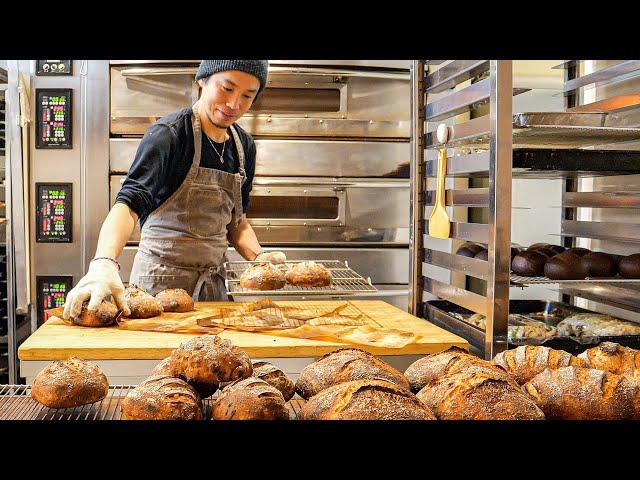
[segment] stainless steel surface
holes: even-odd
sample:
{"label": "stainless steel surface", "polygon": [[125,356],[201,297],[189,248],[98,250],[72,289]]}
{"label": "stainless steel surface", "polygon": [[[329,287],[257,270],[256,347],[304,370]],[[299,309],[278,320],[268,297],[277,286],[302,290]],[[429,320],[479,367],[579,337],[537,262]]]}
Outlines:
{"label": "stainless steel surface", "polygon": [[[409,60],[321,60],[294,60],[288,59],[286,60],[269,60],[269,65],[307,65],[330,66],[372,67],[377,67],[395,69],[409,69],[411,61]],[[181,63],[198,65],[201,60],[109,60],[110,65],[138,65],[161,64],[176,64]]]}
{"label": "stainless steel surface", "polygon": [[[377,292],[376,288],[371,284],[370,279],[365,279],[351,268],[345,262],[326,260],[312,260],[331,271],[332,279],[331,285],[324,287],[305,287],[297,286],[287,283],[282,289],[274,290],[252,290],[240,286],[240,276],[250,265],[262,263],[253,261],[225,262],[225,269],[226,273],[225,284],[230,295],[255,296],[270,296],[281,294],[290,296],[295,295],[309,296],[330,295],[347,295],[360,293]],[[288,261],[284,263],[289,268],[300,262]]]}
{"label": "stainless steel surface", "polygon": [[[488,151],[480,152],[465,154],[449,155],[447,165],[447,176],[467,176],[470,174],[488,172],[489,168],[490,155]],[[434,176],[437,168],[437,159],[432,159],[426,161],[426,176]]]}
{"label": "stainless steel surface", "polygon": [[[35,401],[31,395],[31,385],[0,385],[0,420],[30,420],[67,421],[82,420],[87,421],[122,420],[121,403],[130,391],[134,389],[136,385],[110,385],[108,394],[103,400],[74,408],[55,409],[47,407]],[[296,419],[305,400],[297,396],[287,402],[290,419]],[[211,408],[220,392],[216,392],[214,395],[202,401],[203,412],[206,420],[211,419]]]}
{"label": "stainless steel surface", "polygon": [[629,74],[640,74],[640,61],[636,60],[631,60],[622,62],[612,66],[600,69],[594,72],[565,82],[563,91],[566,93],[572,92],[584,86],[596,83],[603,85],[630,78]]}
{"label": "stainless steel surface", "polygon": [[488,276],[488,262],[480,259],[472,258],[431,249],[425,249],[424,254],[424,262],[428,264],[444,268],[450,270],[454,270],[480,279],[487,280]]}
{"label": "stainless steel surface", "polygon": [[640,208],[640,192],[566,192],[562,203],[564,207],[601,208]]}
{"label": "stainless steel surface", "polygon": [[[16,247],[13,230],[13,225],[12,179],[12,172],[13,168],[11,163],[18,153],[20,162],[15,162],[21,166],[21,150],[12,155],[11,146],[14,142],[12,132],[14,130],[19,131],[17,120],[15,125],[8,128],[9,135],[6,139],[6,161],[5,165],[7,181],[3,181],[5,193],[6,209],[5,213],[6,223],[5,237],[6,263],[5,271],[7,287],[7,315],[7,332],[6,336],[8,359],[8,378],[10,383],[17,383],[17,341],[16,328],[17,324],[15,294],[16,286],[16,262],[15,251]],[[11,106],[16,100],[17,95],[5,95],[5,110],[11,115],[4,118],[18,118]],[[11,77],[11,67],[8,73]]]}
{"label": "stainless steel surface", "polygon": [[436,71],[426,76],[425,83],[425,89],[426,93],[431,94],[438,93],[448,89],[454,88],[457,84],[479,75],[489,69],[489,60],[455,60]]}
{"label": "stainless steel surface", "polygon": [[570,295],[630,311],[640,313],[640,289],[637,285],[631,284],[621,284],[607,283],[599,284],[595,283],[589,283],[560,285],[559,292],[566,295]]}
{"label": "stainless steel surface", "polygon": [[623,284],[637,284],[640,286],[640,279],[627,279],[620,277],[586,277],[585,279],[573,280],[554,280],[544,276],[536,277],[529,277],[512,274],[510,276],[510,281],[515,284],[521,285],[548,284],[587,284],[591,283],[602,284],[608,283]]}
{"label": "stainless steel surface", "polygon": [[[374,142],[352,141],[276,139],[255,139],[256,151],[256,176],[313,177],[323,176],[328,177],[358,177],[365,178],[374,177],[397,178],[409,178],[410,143],[406,142]],[[111,138],[110,143],[110,173],[126,173],[133,162],[140,138]]]}
{"label": "stainless steel surface", "polygon": [[[466,206],[473,207],[489,207],[489,188],[472,188],[470,189],[448,190],[445,191],[445,201],[446,205]],[[434,205],[435,191],[431,190],[425,191],[425,205]]]}
{"label": "stainless steel surface", "polygon": [[562,235],[598,239],[607,239],[635,243],[640,243],[640,224],[632,223],[622,223],[595,221],[596,222],[584,221],[562,220]]}
{"label": "stainless steel surface", "polygon": [[[472,119],[464,122],[450,126],[448,143],[446,144],[450,147],[457,147],[470,144],[473,145],[485,143],[488,141],[488,137],[490,133],[490,123],[488,114],[484,116]],[[425,148],[441,147],[442,145],[437,138],[435,131],[428,131],[425,136]]]}
{"label": "stainless steel surface", "polygon": [[[475,312],[486,315],[487,309],[487,301],[486,297],[477,294],[461,288],[432,279],[424,277],[424,290],[442,299],[447,300],[464,307]],[[431,299],[423,297],[423,301],[427,301]]]}
{"label": "stainless steel surface", "polygon": [[486,359],[491,359],[498,353],[507,349],[508,318],[509,310],[509,275],[511,259],[510,254],[511,222],[511,192],[512,180],[511,176],[512,158],[512,62],[503,60],[491,60],[490,70],[491,92],[491,104],[490,108],[491,130],[490,152],[491,158],[489,174],[489,224],[488,263],[487,304],[484,353]]}
{"label": "stainless steel surface", "polygon": [[635,127],[627,119],[615,114],[600,112],[533,112],[517,113],[513,115],[513,122],[514,128],[523,128],[549,126],[572,127]]}
{"label": "stainless steel surface", "polygon": [[[486,224],[459,222],[451,222],[451,233],[450,238],[453,238],[461,240],[487,244],[489,240],[489,226]],[[428,220],[425,220],[425,231],[428,231]]]}

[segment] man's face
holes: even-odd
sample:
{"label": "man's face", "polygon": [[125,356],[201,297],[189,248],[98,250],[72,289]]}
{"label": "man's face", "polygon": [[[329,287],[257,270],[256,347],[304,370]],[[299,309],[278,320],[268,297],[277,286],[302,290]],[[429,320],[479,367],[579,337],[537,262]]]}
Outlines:
{"label": "man's face", "polygon": [[225,129],[242,116],[251,106],[259,90],[260,82],[255,76],[241,71],[231,70],[214,74],[207,78],[198,80],[202,90],[200,102],[209,121],[217,128]]}

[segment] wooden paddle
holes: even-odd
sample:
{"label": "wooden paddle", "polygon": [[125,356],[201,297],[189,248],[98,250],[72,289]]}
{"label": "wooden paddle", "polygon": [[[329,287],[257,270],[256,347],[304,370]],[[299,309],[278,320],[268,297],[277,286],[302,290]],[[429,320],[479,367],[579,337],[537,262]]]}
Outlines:
{"label": "wooden paddle", "polygon": [[440,124],[437,129],[437,137],[439,142],[442,143],[443,148],[439,149],[438,154],[437,179],[435,202],[429,220],[429,235],[438,238],[449,238],[450,234],[450,218],[445,208],[445,183],[447,163],[447,157],[446,146],[449,136],[449,130],[448,126],[444,124]]}

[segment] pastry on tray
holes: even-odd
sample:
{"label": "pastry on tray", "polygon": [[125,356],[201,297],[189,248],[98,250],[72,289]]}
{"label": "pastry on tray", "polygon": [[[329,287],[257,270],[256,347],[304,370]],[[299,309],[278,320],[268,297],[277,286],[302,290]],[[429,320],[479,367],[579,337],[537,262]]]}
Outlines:
{"label": "pastry on tray", "polygon": [[259,263],[250,265],[242,274],[240,278],[240,287],[250,290],[275,290],[282,289],[286,283],[285,275],[282,270],[271,263]]}
{"label": "pastry on tray", "polygon": [[313,261],[303,261],[291,267],[286,274],[286,281],[294,286],[303,287],[324,287],[332,285],[332,274],[327,268],[320,264]]}

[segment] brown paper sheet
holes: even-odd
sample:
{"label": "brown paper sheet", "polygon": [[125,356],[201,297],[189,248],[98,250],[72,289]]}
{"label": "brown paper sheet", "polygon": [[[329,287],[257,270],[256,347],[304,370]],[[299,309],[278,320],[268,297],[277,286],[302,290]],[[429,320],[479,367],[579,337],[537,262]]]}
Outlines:
{"label": "brown paper sheet", "polygon": [[306,325],[293,329],[276,331],[268,333],[271,335],[320,340],[344,342],[352,344],[365,345],[389,348],[402,348],[409,344],[416,343],[421,337],[413,333],[396,329],[391,329],[376,327],[369,325],[343,327],[335,325],[325,325],[321,326]]}

